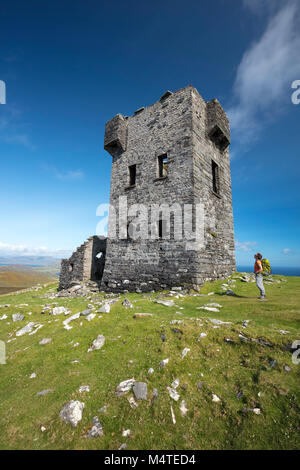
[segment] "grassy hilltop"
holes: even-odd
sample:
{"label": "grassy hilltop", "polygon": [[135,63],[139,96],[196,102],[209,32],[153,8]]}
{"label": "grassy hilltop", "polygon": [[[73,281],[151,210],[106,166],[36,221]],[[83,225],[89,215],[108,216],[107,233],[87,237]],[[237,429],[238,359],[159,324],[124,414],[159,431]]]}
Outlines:
{"label": "grassy hilltop", "polygon": [[39,266],[39,267],[24,265],[6,265],[0,266],[0,295],[26,288],[30,287],[39,283],[43,283],[48,282],[57,278],[55,273],[59,271],[59,263],[53,263],[52,265],[46,266]]}
{"label": "grassy hilltop", "polygon": [[[221,287],[225,281],[206,283],[198,295],[160,293],[159,300],[173,300],[174,306],[166,306],[156,302],[158,294],[129,294],[106,298],[104,293],[92,293],[84,297],[44,298],[45,294],[55,293],[57,286],[55,282],[39,289],[0,297],[0,335],[0,339],[6,343],[6,364],[0,365],[0,449],[117,449],[123,444],[131,449],[299,449],[300,413],[300,366],[292,363],[292,354],[287,345],[300,338],[300,278],[273,276],[274,281],[266,286],[268,302],[257,301],[258,291],[254,283],[241,281],[239,274],[227,284],[238,296],[223,295],[227,287]],[[119,383],[131,378],[148,384],[147,400],[136,400],[132,390],[117,398],[115,391]],[[71,399],[85,403],[81,420],[75,428],[60,419],[59,412]],[[89,321],[84,315],[70,322],[71,330],[64,329],[63,320],[88,308],[97,315]],[[92,438],[86,437],[96,415],[103,428],[103,436]],[[55,303],[70,309],[70,314],[50,315],[44,305]],[[88,352],[88,348],[99,334],[105,335],[105,344],[101,349]],[[178,402],[171,398],[168,389],[175,379],[180,379],[176,391],[180,396]],[[116,300],[108,314],[97,312],[104,300]],[[30,322],[35,322],[33,330],[36,334],[15,335]],[[213,311],[197,308],[214,302],[223,306]],[[20,312],[25,318],[14,323],[11,316]],[[136,313],[152,313],[146,318],[133,318]],[[180,411],[183,399],[188,410],[183,417]],[[125,297],[130,300],[134,308],[122,306]],[[90,391],[79,393],[79,387],[88,384]],[[38,344],[44,338],[51,338],[52,342],[42,345]],[[158,364],[167,357],[170,361],[162,368]],[[138,407],[130,407],[129,398],[134,399]],[[218,319],[228,323],[217,324],[210,319]],[[40,397],[36,394],[45,390],[52,390]],[[122,436],[123,431],[130,429],[130,435]],[[182,350],[190,349],[182,359]],[[171,406],[177,423],[172,419]],[[154,368],[153,374],[148,373],[149,368]]]}

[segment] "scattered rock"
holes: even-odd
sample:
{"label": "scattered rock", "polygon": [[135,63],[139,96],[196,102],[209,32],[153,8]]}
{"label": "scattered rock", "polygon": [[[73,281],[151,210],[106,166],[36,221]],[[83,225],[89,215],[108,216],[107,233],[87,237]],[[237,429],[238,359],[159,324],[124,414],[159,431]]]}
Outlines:
{"label": "scattered rock", "polygon": [[172,307],[176,305],[175,304],[173,300],[156,300],[155,302],[159,304],[161,304],[168,307]]}
{"label": "scattered rock", "polygon": [[109,303],[104,303],[102,307],[98,310],[98,313],[110,313],[110,308],[111,308]]}
{"label": "scattered rock", "polygon": [[37,393],[37,396],[43,396],[49,393],[53,392],[53,390],[51,389],[47,389],[42,391]]}
{"label": "scattered rock", "polygon": [[127,448],[127,444],[125,443],[124,443],[117,449],[119,450],[123,450]]}
{"label": "scattered rock", "polygon": [[200,307],[197,307],[197,309],[202,309],[208,311],[215,312],[219,312],[219,309],[214,307],[209,307],[204,306]]}
{"label": "scattered rock", "polygon": [[125,298],[122,304],[124,307],[129,308],[133,308],[133,304],[128,300],[130,299]]}
{"label": "scattered rock", "polygon": [[217,325],[221,325],[230,324],[233,322],[225,322],[221,320],[217,319],[210,318],[209,321],[214,324]]}
{"label": "scattered rock", "polygon": [[215,394],[212,394],[212,401],[215,402],[216,402],[216,403],[221,401],[219,397]]}
{"label": "scattered rock", "polygon": [[137,406],[138,406],[133,397],[130,397],[129,400],[130,407],[133,409],[137,408]]}
{"label": "scattered rock", "polygon": [[175,389],[178,387],[180,382],[178,378],[174,380],[171,385],[172,388]]}
{"label": "scattered rock", "polygon": [[127,437],[130,436],[131,432],[131,430],[129,429],[125,430],[123,430],[122,435],[123,437]]}
{"label": "scattered rock", "polygon": [[180,405],[180,409],[181,415],[182,416],[184,417],[186,414],[188,410],[186,407],[186,404],[184,400],[182,400]]}
{"label": "scattered rock", "polygon": [[91,309],[85,309],[84,311],[80,312],[80,316],[84,316],[86,317],[90,315],[92,311]]}
{"label": "scattered rock", "polygon": [[12,317],[13,322],[22,321],[25,317],[24,315],[17,313],[15,314],[13,314]]}
{"label": "scattered rock", "polygon": [[63,313],[68,314],[70,311],[64,307],[62,306],[58,307],[54,307],[49,313],[51,315],[58,315]]}
{"label": "scattered rock", "polygon": [[286,372],[290,372],[291,370],[291,369],[287,364],[286,366],[285,364],[284,369]]}
{"label": "scattered rock", "polygon": [[107,409],[107,405],[105,405],[98,410],[100,413],[106,413]]}
{"label": "scattered rock", "polygon": [[184,358],[190,350],[190,348],[184,348],[181,354],[181,357]]}
{"label": "scattered rock", "polygon": [[97,337],[93,342],[91,346],[88,350],[88,352],[101,349],[103,346],[105,342],[105,337],[101,334],[97,336]]}
{"label": "scattered rock", "polygon": [[93,438],[100,437],[104,435],[102,426],[100,422],[99,423],[99,419],[96,415],[93,419],[93,425],[92,427],[88,432],[86,436],[88,438]]}
{"label": "scattered rock", "polygon": [[172,421],[174,425],[176,424],[176,420],[174,412],[172,406],[169,408],[171,409],[171,413]]}
{"label": "scattered rock", "polygon": [[172,388],[168,387],[167,388],[168,392],[170,396],[173,400],[178,401],[180,397],[180,396],[176,390]]}
{"label": "scattered rock", "polygon": [[52,340],[52,338],[44,338],[40,341],[39,342],[40,345],[45,345],[51,342]]}
{"label": "scattered rock", "polygon": [[133,377],[132,379],[128,379],[124,381],[121,382],[117,387],[115,391],[117,397],[119,397],[127,393],[131,390],[135,382],[135,380]]}
{"label": "scattered rock", "polygon": [[16,332],[16,336],[21,336],[27,333],[30,333],[32,331],[35,324],[34,322],[29,322],[28,324],[21,329]]}
{"label": "scattered rock", "polygon": [[133,385],[133,391],[136,399],[138,400],[140,399],[147,400],[147,384],[144,382],[135,382]]}
{"label": "scattered rock", "polygon": [[154,373],[154,369],[153,368],[149,368],[148,373],[149,374],[153,374]]}
{"label": "scattered rock", "polygon": [[91,313],[90,314],[86,316],[86,320],[89,321],[90,321],[96,317],[96,315],[97,314]]}
{"label": "scattered rock", "polygon": [[82,385],[84,386],[80,386],[78,390],[79,393],[90,392],[90,387],[87,385]]}
{"label": "scattered rock", "polygon": [[31,379],[36,378],[36,373],[32,373],[29,378]]}
{"label": "scattered rock", "polygon": [[59,415],[61,419],[67,423],[73,425],[71,426],[76,427],[79,421],[81,421],[82,417],[82,413],[85,405],[84,403],[79,401],[72,400],[66,404],[61,410]]}
{"label": "scattered rock", "polygon": [[162,368],[164,368],[166,365],[167,363],[168,365],[169,359],[168,357],[167,359],[163,360],[159,363],[159,367]]}

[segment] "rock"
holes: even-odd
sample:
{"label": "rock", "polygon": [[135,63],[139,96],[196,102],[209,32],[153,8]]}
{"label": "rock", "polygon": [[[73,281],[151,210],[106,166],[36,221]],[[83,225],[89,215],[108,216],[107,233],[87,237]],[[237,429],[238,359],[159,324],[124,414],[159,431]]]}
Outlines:
{"label": "rock", "polygon": [[133,397],[130,397],[129,400],[130,407],[133,409],[137,408],[137,406],[138,406]]}
{"label": "rock", "polygon": [[205,333],[200,333],[200,338],[208,337],[207,336],[207,334]]}
{"label": "rock", "polygon": [[97,314],[91,313],[90,314],[86,316],[86,320],[89,321],[90,321],[96,317],[96,315]]}
{"label": "rock", "polygon": [[135,380],[133,377],[132,379],[128,379],[124,381],[121,382],[117,387],[115,391],[117,397],[119,397],[129,392],[133,386],[135,382]]}
{"label": "rock", "polygon": [[120,450],[125,450],[127,448],[127,444],[125,443],[124,443],[117,449]]}
{"label": "rock", "polygon": [[124,307],[129,308],[133,308],[133,304],[128,300],[130,299],[125,298],[122,304]]}
{"label": "rock", "polygon": [[35,324],[34,322],[29,322],[28,324],[21,329],[16,332],[16,336],[21,336],[27,333],[30,333],[32,331]]}
{"label": "rock", "polygon": [[45,345],[51,342],[52,340],[52,338],[44,338],[40,341],[39,342],[40,345]]}
{"label": "rock", "polygon": [[206,304],[203,306],[208,307],[214,307],[220,309],[218,308],[223,308],[223,306],[217,303],[211,302]]}
{"label": "rock", "polygon": [[94,438],[103,436],[104,435],[102,426],[100,422],[99,423],[99,419],[96,415],[93,419],[93,425],[92,427],[88,432],[86,436],[86,437],[90,438]]}
{"label": "rock", "polygon": [[3,314],[0,318],[0,320],[4,320],[8,318],[9,317],[5,314]]}
{"label": "rock", "polygon": [[148,318],[153,316],[153,314],[149,313],[137,313],[133,315],[133,318],[137,319],[144,318]]}
{"label": "rock", "polygon": [[231,296],[236,296],[236,294],[230,289],[227,290],[223,293],[221,294]]}
{"label": "rock", "polygon": [[186,414],[188,410],[186,407],[186,404],[184,400],[182,400],[179,409],[180,407],[181,416],[183,416],[183,418]]}
{"label": "rock", "polygon": [[24,315],[17,313],[15,314],[13,314],[12,317],[13,322],[21,321],[25,318]]}
{"label": "rock", "polygon": [[209,307],[204,306],[200,307],[197,307],[197,309],[202,309],[208,311],[215,312],[219,312],[219,309],[214,307]]}
{"label": "rock", "polygon": [[176,324],[180,324],[183,323],[183,320],[179,320],[175,319],[171,321],[170,324],[172,325]]}
{"label": "rock", "polygon": [[224,341],[227,343],[234,344],[234,340],[233,340],[229,338],[224,338]]}
{"label": "rock", "polygon": [[182,335],[183,335],[183,331],[177,328],[172,328],[171,331],[175,332],[173,333],[178,333]]}
{"label": "rock", "polygon": [[167,389],[171,398],[176,401],[178,401],[180,397],[180,396],[176,390],[172,388],[168,387],[167,388]]}
{"label": "rock", "polygon": [[164,368],[166,365],[167,363],[168,365],[169,359],[168,357],[167,359],[163,360],[159,363],[159,367],[162,368]]}
{"label": "rock", "polygon": [[97,336],[97,337],[93,342],[91,346],[88,350],[88,352],[101,349],[103,346],[105,342],[105,337],[101,334]]}
{"label": "rock", "polygon": [[98,410],[100,413],[106,413],[107,409],[107,405],[105,405]]}
{"label": "rock", "polygon": [[42,391],[37,393],[37,396],[43,396],[49,393],[53,392],[53,390],[51,389],[47,389]]}
{"label": "rock", "polygon": [[156,300],[155,303],[161,304],[168,307],[172,307],[176,305],[175,304],[173,300]]}
{"label": "rock", "polygon": [[254,414],[259,415],[261,414],[261,410],[259,408],[255,408],[251,409],[252,408],[245,408],[247,409],[243,409],[242,412],[245,413],[253,412]]}
{"label": "rock", "polygon": [[74,427],[78,426],[77,425],[79,421],[80,422],[82,418],[82,413],[85,406],[85,404],[84,403],[79,401],[72,400],[66,404],[61,410],[59,415],[61,419],[67,423],[72,425]]}
{"label": "rock", "polygon": [[126,437],[130,436],[131,432],[131,430],[129,429],[125,430],[122,431],[122,436],[125,437]]}
{"label": "rock", "polygon": [[250,339],[240,333],[239,336],[240,340],[247,343],[248,342],[250,342]]}
{"label": "rock", "polygon": [[277,361],[274,359],[270,359],[269,362],[270,367],[274,368],[275,367],[277,366]]}
{"label": "rock", "polygon": [[291,370],[292,369],[288,366],[286,365],[285,364],[284,369],[286,372],[290,372]]}
{"label": "rock", "polygon": [[153,368],[149,368],[148,373],[149,375],[154,373],[154,369]]}
{"label": "rock", "polygon": [[36,373],[32,373],[29,378],[31,379],[36,378]]}
{"label": "rock", "polygon": [[180,382],[178,378],[174,380],[171,385],[172,388],[175,389],[178,387]]}
{"label": "rock", "polygon": [[184,358],[190,350],[190,348],[184,348],[181,354],[182,358]]}
{"label": "rock", "polygon": [[225,322],[221,320],[217,319],[210,318],[209,321],[214,324],[217,325],[221,325],[230,324],[233,322]]}
{"label": "rock", "polygon": [[84,386],[80,386],[78,390],[79,393],[90,392],[90,387],[87,385],[82,385]]}
{"label": "rock", "polygon": [[58,307],[54,307],[49,313],[51,316],[51,314],[54,315],[58,315],[64,313],[69,313],[69,310],[62,306]]}
{"label": "rock", "polygon": [[215,394],[212,394],[212,401],[215,402],[216,402],[216,403],[221,401],[219,397]]}
{"label": "rock", "polygon": [[46,428],[45,427],[41,425],[40,428],[41,432],[45,432],[46,430]]}
{"label": "rock", "polygon": [[236,396],[237,396],[238,400],[239,399],[243,396],[243,392],[241,391],[239,391]]}
{"label": "rock", "polygon": [[96,312],[100,313],[110,313],[110,304],[106,303],[104,303],[102,307]]}
{"label": "rock", "polygon": [[80,316],[86,316],[86,317],[90,315],[92,311],[91,309],[87,309],[85,310],[81,312],[80,311]]}
{"label": "rock", "polygon": [[172,421],[174,425],[176,424],[176,420],[174,412],[172,406],[169,408],[171,409],[171,413]]}
{"label": "rock", "polygon": [[147,384],[144,382],[135,382],[133,385],[133,391],[136,399],[138,400],[140,399],[147,400]]}
{"label": "rock", "polygon": [[79,318],[80,316],[80,312],[75,314],[74,314],[62,322],[64,326],[65,325],[66,326],[67,325],[72,321]]}
{"label": "rock", "polygon": [[160,334],[160,337],[163,343],[164,342],[166,341],[166,338],[164,334]]}
{"label": "rock", "polygon": [[202,388],[204,384],[204,382],[200,381],[197,383],[197,387],[199,390],[202,389]]}

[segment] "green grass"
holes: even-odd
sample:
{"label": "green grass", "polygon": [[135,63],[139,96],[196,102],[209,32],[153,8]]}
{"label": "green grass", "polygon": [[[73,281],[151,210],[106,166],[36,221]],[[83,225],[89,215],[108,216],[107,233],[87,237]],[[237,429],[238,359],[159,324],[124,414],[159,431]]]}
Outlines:
{"label": "green grass", "polygon": [[[74,313],[84,310],[90,301],[86,298],[46,300],[40,296],[56,288],[56,284],[51,284],[39,291],[0,296],[0,304],[12,304],[9,308],[0,308],[0,317],[5,313],[9,319],[0,321],[0,339],[6,342],[7,363],[0,366],[0,449],[117,449],[125,441],[128,449],[299,449],[300,411],[299,365],[293,365],[291,353],[283,349],[284,345],[300,338],[300,278],[287,277],[287,281],[266,286],[268,302],[259,302],[256,284],[237,281],[233,289],[239,297],[221,296],[221,281],[205,284],[200,293],[217,292],[212,296],[175,298],[176,307],[167,307],[153,302],[154,294],[126,294],[134,305],[134,309],[127,309],[121,305],[125,295],[111,307],[111,313],[99,315],[90,322],[83,317],[70,323],[72,330],[63,330],[62,321],[68,317],[41,315],[41,305],[53,302],[68,307]],[[114,391],[120,382],[133,377],[148,384],[148,401],[139,401],[136,410],[130,407],[128,400],[132,393],[117,398]],[[75,429],[58,419],[61,408],[73,398],[85,402],[82,420]],[[27,334],[7,343],[28,321],[35,321],[45,325],[31,337]],[[92,439],[85,438],[94,416],[98,416],[103,426],[104,436]],[[177,403],[170,398],[166,389],[176,377],[180,379],[179,391],[180,399]],[[87,353],[88,348],[99,333],[107,338],[102,350]],[[244,343],[239,338],[239,331],[250,338],[261,338],[272,343],[273,349],[254,342]],[[218,313],[196,309],[209,302],[217,302],[224,306]],[[214,328],[208,318],[217,318],[233,323]],[[25,320],[15,323],[11,322],[11,313],[24,312]],[[135,312],[153,313],[153,318],[133,319]],[[178,407],[184,399],[189,412],[182,418]],[[261,414],[243,413],[244,408],[261,408]],[[78,387],[88,384],[91,393],[79,394]],[[44,337],[52,337],[52,342],[44,346],[37,344]],[[168,357],[170,362],[164,369],[159,369],[158,363]],[[41,397],[35,395],[46,388],[54,392]],[[121,437],[124,429],[131,429],[131,437]],[[172,423],[170,408],[172,404],[177,424]],[[212,401],[212,392],[222,400],[219,404]],[[190,351],[183,360],[181,353],[186,346]],[[152,401],[154,387],[158,389],[159,397]],[[107,412],[103,415],[97,410],[107,404]],[[93,295],[92,301],[101,300],[103,294]],[[170,320],[184,320],[181,324],[171,325]],[[250,320],[248,328],[242,328],[243,320]],[[23,303],[30,305],[22,309],[14,306]],[[278,361],[275,367],[269,366],[272,359]],[[174,327],[180,329],[184,334],[172,332]],[[33,371],[38,375],[35,379],[28,378]],[[224,338],[232,338],[233,344],[224,342]],[[155,373],[148,375],[149,367],[154,367]],[[200,332],[207,333],[207,337],[199,339]],[[199,381],[204,382],[201,390],[196,386]],[[291,368],[290,373],[284,370],[285,364]],[[167,337],[164,343],[160,337],[162,333]],[[289,330],[285,336],[278,330]],[[74,348],[71,340],[80,344]],[[44,433],[40,429],[41,425],[47,429]],[[73,359],[81,362],[72,365]],[[284,276],[273,276],[280,280]],[[243,395],[237,398],[238,391]]]}

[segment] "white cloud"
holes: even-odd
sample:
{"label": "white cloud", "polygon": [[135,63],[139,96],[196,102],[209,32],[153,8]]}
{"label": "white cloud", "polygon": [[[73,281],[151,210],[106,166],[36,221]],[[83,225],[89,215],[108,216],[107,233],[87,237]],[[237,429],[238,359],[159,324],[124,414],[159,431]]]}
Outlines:
{"label": "white cloud", "polygon": [[64,181],[73,180],[77,180],[81,179],[85,176],[84,175],[83,171],[79,169],[73,170],[60,170],[53,166],[50,166],[46,164],[42,164],[42,168],[48,172],[52,173],[53,176],[58,179]]}
{"label": "white cloud", "polygon": [[284,248],[282,251],[283,254],[287,255],[292,253],[292,250],[288,248]]}
{"label": "white cloud", "polygon": [[246,8],[250,9],[253,13],[258,14],[264,14],[266,10],[268,11],[272,11],[276,9],[281,3],[282,5],[282,0],[243,0],[243,3]]}
{"label": "white cloud", "polygon": [[237,251],[241,251],[248,252],[254,251],[253,248],[256,244],[257,246],[257,242],[248,241],[244,242],[240,242],[236,240],[235,242],[235,246],[237,250]]}
{"label": "white cloud", "polygon": [[238,67],[233,91],[234,97],[234,103],[228,111],[233,135],[233,141],[241,147],[249,144],[258,137],[263,127],[281,112],[285,104],[291,104],[291,83],[296,79],[300,78],[300,62],[299,58],[300,42],[300,12],[299,3],[288,1],[286,5],[277,12],[272,15],[267,27],[261,38],[246,51]]}
{"label": "white cloud", "polygon": [[65,256],[70,256],[72,250],[62,250],[58,249],[56,250],[52,250],[45,246],[33,247],[28,246],[20,244],[20,245],[4,243],[0,241],[0,255],[5,256],[51,256],[59,258]]}
{"label": "white cloud", "polygon": [[28,125],[21,122],[22,112],[13,104],[6,104],[0,106],[0,140],[7,143],[16,145],[20,145],[31,150],[35,150],[36,146],[32,144],[32,143],[28,134],[24,129]]}

